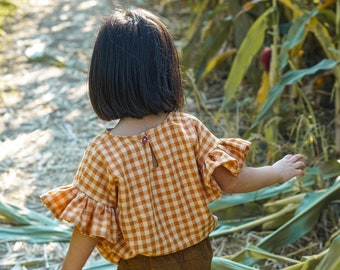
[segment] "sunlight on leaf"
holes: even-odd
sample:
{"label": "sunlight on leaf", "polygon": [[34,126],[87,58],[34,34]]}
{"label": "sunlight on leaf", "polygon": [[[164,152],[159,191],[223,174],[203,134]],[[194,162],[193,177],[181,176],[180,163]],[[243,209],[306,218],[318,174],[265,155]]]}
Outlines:
{"label": "sunlight on leaf", "polygon": [[272,8],[270,8],[261,15],[253,24],[249,30],[240,47],[233,62],[228,78],[224,86],[224,97],[223,102],[220,109],[223,111],[234,96],[253,58],[258,52],[263,45],[263,43],[267,30],[270,25],[271,15],[276,11]]}
{"label": "sunlight on leaf", "polygon": [[211,270],[256,270],[257,268],[250,267],[240,263],[224,258],[217,257],[213,257],[212,266]]}
{"label": "sunlight on leaf", "polygon": [[203,79],[214,69],[221,63],[225,61],[228,58],[235,54],[237,50],[235,49],[231,49],[223,53],[212,58],[208,63],[202,75],[201,74],[201,79]]}
{"label": "sunlight on leaf", "polygon": [[329,250],[321,261],[319,265],[317,266],[316,270],[325,270],[323,269],[332,270],[336,270],[340,269],[340,258],[339,254],[340,246],[340,235],[333,240]]}

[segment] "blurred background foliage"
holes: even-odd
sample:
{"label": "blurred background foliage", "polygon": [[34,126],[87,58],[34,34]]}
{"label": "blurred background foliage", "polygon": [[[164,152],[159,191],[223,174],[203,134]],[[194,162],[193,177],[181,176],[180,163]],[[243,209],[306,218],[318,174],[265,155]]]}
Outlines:
{"label": "blurred background foliage", "polygon": [[[339,240],[339,215],[338,206],[340,195],[338,190],[340,170],[340,0],[203,0],[165,1],[174,8],[179,2],[186,8],[189,21],[179,39],[178,46],[186,86],[200,116],[208,115],[213,126],[224,136],[239,136],[252,141],[252,151],[248,161],[251,165],[268,164],[287,153],[295,152],[304,153],[309,168],[302,179],[292,179],[291,188],[280,186],[277,190],[273,187],[250,194],[228,196],[211,204],[211,210],[219,216],[220,225],[210,236],[215,237],[258,228],[259,224],[263,232],[268,230],[273,232],[256,243],[255,247],[250,244],[238,253],[213,260],[213,269],[255,269],[260,261],[260,269],[339,269],[340,263],[334,252]],[[312,231],[317,233],[321,249],[312,252],[315,256],[301,258],[287,255],[282,247],[286,247]],[[315,229],[320,223],[329,225],[327,236]],[[321,216],[331,206],[330,217]],[[278,263],[265,266],[272,259]],[[307,254],[306,250],[297,253]],[[275,254],[283,255],[280,259]]]}
{"label": "blurred background foliage", "polygon": [[0,36],[5,34],[4,29],[3,31],[3,27],[6,17],[7,17],[13,14],[14,11],[16,10],[17,6],[11,2],[7,0],[0,0]]}
{"label": "blurred background foliage", "polygon": [[[224,136],[231,132],[253,141],[253,155],[250,162],[257,163],[270,163],[286,152],[301,152],[306,156],[311,165],[317,165],[328,160],[338,158],[340,153],[340,66],[338,62],[340,58],[339,41],[340,29],[340,2],[335,0],[311,1],[275,0],[271,1],[205,0],[185,2],[188,7],[190,22],[184,32],[179,46],[181,59],[188,86],[196,97],[197,107],[210,111],[215,123],[222,122],[226,129]],[[205,102],[213,97],[212,111]],[[264,160],[258,157],[265,156]]]}

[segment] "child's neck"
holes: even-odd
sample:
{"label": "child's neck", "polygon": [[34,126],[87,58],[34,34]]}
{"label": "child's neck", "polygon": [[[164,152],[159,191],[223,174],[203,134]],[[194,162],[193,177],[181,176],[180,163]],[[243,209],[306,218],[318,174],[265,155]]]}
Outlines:
{"label": "child's neck", "polygon": [[140,134],[152,128],[154,128],[161,124],[167,117],[168,114],[164,113],[161,113],[156,115],[152,114],[153,115],[148,115],[140,119],[136,118],[129,117],[125,117],[119,120],[118,124],[111,130],[111,133],[116,135],[125,136],[131,136]]}

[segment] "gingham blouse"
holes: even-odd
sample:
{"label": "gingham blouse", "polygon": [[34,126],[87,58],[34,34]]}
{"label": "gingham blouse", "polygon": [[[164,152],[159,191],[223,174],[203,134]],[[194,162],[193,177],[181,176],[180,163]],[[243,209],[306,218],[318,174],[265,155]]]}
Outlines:
{"label": "gingham blouse", "polygon": [[217,218],[210,213],[207,204],[219,198],[222,193],[212,175],[215,168],[223,164],[235,176],[243,166],[250,143],[241,139],[218,139],[195,117],[185,113],[173,112],[158,126],[149,130],[142,134],[133,136],[115,136],[108,130],[92,139],[84,155],[72,184],[54,189],[41,196],[42,201],[58,219],[62,219],[75,224],[83,234],[92,237],[99,237],[97,248],[104,258],[113,263],[118,263],[121,258],[127,259],[137,255],[156,256],[168,254],[184,249],[205,239],[216,226]]}

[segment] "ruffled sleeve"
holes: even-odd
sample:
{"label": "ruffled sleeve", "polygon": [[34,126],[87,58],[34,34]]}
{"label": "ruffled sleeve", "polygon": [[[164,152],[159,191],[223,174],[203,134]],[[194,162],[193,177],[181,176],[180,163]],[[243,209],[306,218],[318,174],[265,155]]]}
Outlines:
{"label": "ruffled sleeve", "polygon": [[237,175],[244,165],[248,153],[250,148],[250,142],[239,138],[218,138],[214,135],[200,122],[196,125],[196,131],[198,135],[198,142],[196,148],[196,154],[199,168],[203,184],[206,188],[206,196],[208,203],[220,197],[222,192],[216,181],[213,179],[212,175],[215,169],[221,165],[230,171],[233,175]]}
{"label": "ruffled sleeve", "polygon": [[219,140],[215,148],[210,151],[207,155],[204,162],[204,168],[202,171],[202,175],[205,182],[208,182],[211,177],[213,172],[218,166],[222,165],[230,171],[233,175],[237,175],[244,165],[247,154],[250,146],[250,142],[242,139],[236,138],[230,138],[228,139],[219,139]]}
{"label": "ruffled sleeve", "polygon": [[77,171],[76,175],[72,184],[56,188],[42,195],[41,200],[45,206],[49,209],[56,218],[72,223],[77,226],[82,234],[92,237],[102,237],[111,242],[115,242],[119,234],[116,209],[116,188],[115,183],[108,172],[105,155],[106,151],[91,142],[85,153]]}
{"label": "ruffled sleeve", "polygon": [[115,208],[107,206],[94,200],[82,192],[76,187],[72,185],[67,185],[52,190],[42,195],[41,199],[43,203],[52,213],[57,219],[66,221],[75,224],[81,232],[83,234],[92,237],[102,237],[113,243],[117,241],[118,229],[116,222],[116,215]]}

